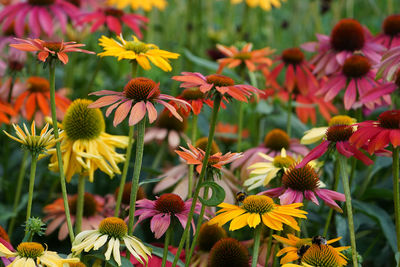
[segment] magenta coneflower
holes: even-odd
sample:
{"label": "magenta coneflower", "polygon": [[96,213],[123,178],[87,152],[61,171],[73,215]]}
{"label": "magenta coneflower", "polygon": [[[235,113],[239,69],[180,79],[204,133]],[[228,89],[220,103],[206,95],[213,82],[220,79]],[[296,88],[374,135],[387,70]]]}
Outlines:
{"label": "magenta coneflower", "polygon": [[375,38],[375,42],[376,42],[384,46],[388,49],[395,47],[400,46],[400,14],[397,14],[393,15],[387,16],[382,25],[382,33],[378,34]]}
{"label": "magenta coneflower", "polygon": [[340,91],[344,88],[345,92],[343,100],[345,109],[348,110],[353,107],[353,109],[357,99],[357,91],[360,98],[375,87],[381,85],[375,79],[376,73],[374,69],[372,69],[372,65],[368,58],[360,55],[352,55],[344,61],[341,70],[329,78],[329,79],[322,88],[318,91],[317,95],[324,95],[325,101],[330,101],[337,96]]}
{"label": "magenta coneflower", "polygon": [[304,50],[318,53],[310,62],[315,65],[314,73],[317,73],[321,75],[329,75],[337,71],[347,58],[353,55],[354,52],[360,52],[374,64],[379,63],[384,47],[376,43],[374,43],[371,35],[367,29],[360,24],[357,20],[351,19],[341,19],[335,26],[332,31],[330,36],[318,34],[317,35],[318,42],[313,42],[304,44],[301,46]]}
{"label": "magenta coneflower", "polygon": [[260,193],[271,197],[279,197],[281,206],[294,203],[302,203],[304,197],[317,205],[320,205],[316,196],[317,196],[323,200],[328,206],[342,213],[342,210],[334,200],[345,202],[345,195],[331,190],[320,188],[320,182],[318,174],[310,164],[307,164],[299,169],[296,165],[292,165],[289,169],[286,170],[282,177],[282,186],[277,188],[267,190]]}
{"label": "magenta coneflower", "polygon": [[[157,199],[153,201],[146,199],[136,201],[137,209],[134,215],[139,217],[137,224],[148,218],[151,218],[150,225],[151,231],[155,234],[155,238],[157,239],[161,238],[169,227],[172,220],[176,218],[181,224],[183,228],[185,227],[188,219],[188,214],[190,210],[192,203],[191,199],[184,202],[179,196],[175,194],[168,193],[163,195],[160,197],[156,197]],[[194,211],[198,215],[200,212],[201,207],[199,203],[196,203],[196,207]],[[194,229],[194,221],[192,221],[192,226]]]}
{"label": "magenta coneflower", "polygon": [[250,85],[239,84],[235,84],[234,80],[229,77],[219,74],[215,74],[204,76],[200,73],[182,72],[182,76],[176,76],[172,77],[172,79],[183,82],[179,87],[188,88],[199,88],[202,93],[206,94],[207,98],[211,98],[216,92],[222,95],[227,97],[231,97],[239,101],[248,102],[248,98],[254,94],[256,95],[261,94],[264,92]]}
{"label": "magenta coneflower", "polygon": [[178,119],[182,121],[182,117],[177,112],[175,108],[170,104],[162,100],[173,101],[189,109],[190,105],[187,102],[165,94],[161,94],[159,87],[159,84],[150,79],[142,77],[138,77],[130,80],[124,87],[123,92],[119,92],[107,90],[102,90],[90,94],[100,96],[105,95],[89,105],[89,108],[98,108],[111,105],[106,112],[107,118],[115,108],[116,109],[113,122],[114,126],[118,125],[120,123],[127,117],[130,111],[129,121],[129,125],[134,125],[141,121],[145,116],[147,114],[149,118],[149,122],[152,123],[157,119],[157,111],[154,106],[154,103],[158,103],[163,105]]}
{"label": "magenta coneflower", "polygon": [[91,32],[95,32],[98,28],[104,25],[111,31],[115,33],[116,35],[120,35],[122,31],[122,25],[124,24],[128,26],[139,38],[142,38],[142,34],[140,28],[145,26],[145,23],[148,23],[148,18],[144,16],[137,14],[130,14],[126,13],[122,10],[114,8],[100,8],[93,12],[84,14],[81,17],[78,22],[78,24],[93,23],[91,28]]}
{"label": "magenta coneflower", "polygon": [[9,27],[14,22],[14,31],[18,37],[23,37],[25,32],[26,25],[28,25],[30,35],[37,38],[41,35],[42,31],[46,33],[47,36],[53,36],[54,30],[54,26],[60,27],[63,33],[65,33],[68,19],[75,19],[79,13],[79,9],[68,1],[62,0],[29,0],[6,6],[0,13],[0,23],[3,23],[3,30]]}

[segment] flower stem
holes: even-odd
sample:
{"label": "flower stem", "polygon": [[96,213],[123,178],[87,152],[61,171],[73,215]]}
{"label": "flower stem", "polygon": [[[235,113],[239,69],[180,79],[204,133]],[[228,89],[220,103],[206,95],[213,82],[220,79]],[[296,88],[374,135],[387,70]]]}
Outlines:
{"label": "flower stem", "polygon": [[292,109],[292,93],[290,92],[288,97],[287,114],[287,120],[286,131],[289,137],[291,136],[291,125]]}
{"label": "flower stem", "polygon": [[[340,173],[339,168],[339,164],[338,160],[336,160],[334,168],[334,184],[332,189],[333,191],[337,191],[339,180],[339,175]],[[329,211],[325,226],[324,228],[323,237],[327,238],[329,236],[327,236],[329,228],[331,221],[333,215],[334,209],[330,208]]]}
{"label": "flower stem", "polygon": [[397,241],[397,251],[400,252],[400,210],[399,180],[399,154],[400,148],[398,147],[397,147],[393,149],[392,157],[393,161],[392,165],[393,175],[393,190],[394,198],[395,218],[396,227]]}
{"label": "flower stem", "polygon": [[358,266],[357,258],[356,241],[354,227],[353,214],[352,210],[351,195],[348,176],[346,168],[347,168],[347,160],[344,155],[339,154],[338,156],[340,172],[341,174],[344,191],[346,199],[346,208],[348,219],[348,221],[350,236],[352,252],[353,266]]}
{"label": "flower stem", "polygon": [[79,234],[81,232],[82,220],[84,209],[84,205],[85,185],[85,181],[86,177],[81,174],[78,179],[78,193],[77,191],[78,196],[76,205],[76,217],[75,228],[76,234]]}
{"label": "flower stem", "polygon": [[35,178],[36,169],[37,163],[37,159],[38,157],[36,153],[33,153],[31,154],[32,158],[30,172],[29,186],[28,201],[27,205],[26,222],[31,217],[31,213],[33,197],[34,188]]}
{"label": "flower stem", "polygon": [[[188,186],[188,199],[192,197],[193,187],[194,166],[195,165],[190,165],[189,167]],[[191,141],[192,145],[194,145],[196,140],[197,134],[197,122],[198,116],[194,114],[193,113],[192,124]]]}
{"label": "flower stem", "polygon": [[65,176],[63,166],[62,158],[60,141],[58,140],[59,136],[57,121],[56,113],[55,94],[55,66],[54,62],[51,62],[49,68],[50,95],[51,111],[52,117],[52,121],[54,132],[54,136],[56,140],[56,150],[58,162],[60,176],[60,180],[63,200],[64,204],[64,207],[69,235],[72,244],[74,238],[74,234],[72,226],[68,201]]}
{"label": "flower stem", "polygon": [[170,242],[172,230],[172,225],[170,225],[166,232],[164,244],[163,256],[162,261],[162,267],[165,267],[166,265],[167,258],[168,254],[168,247]]}
{"label": "flower stem", "polygon": [[256,267],[257,265],[258,259],[258,255],[260,244],[261,235],[262,229],[262,224],[260,224],[256,227],[254,235],[254,242],[252,258],[252,267]]}
{"label": "flower stem", "polygon": [[136,144],[136,154],[135,158],[134,171],[132,181],[132,185],[130,195],[129,219],[128,226],[128,234],[132,236],[133,230],[135,209],[137,193],[140,175],[143,155],[144,145],[144,139],[146,119],[145,115],[142,120],[138,124],[138,128]]}
{"label": "flower stem", "polygon": [[206,170],[208,161],[210,155],[212,143],[213,139],[219,110],[221,102],[221,95],[217,94],[214,100],[214,104],[210,122],[210,126],[209,131],[207,147],[203,161],[202,169],[198,180],[195,192],[193,196],[191,208],[188,217],[186,225],[177,250],[173,262],[172,267],[175,267],[177,263],[184,244],[186,240],[187,235],[189,234],[191,221],[192,221],[196,204],[200,190]]}
{"label": "flower stem", "polygon": [[10,238],[12,235],[17,217],[16,214],[19,202],[20,202],[20,198],[21,194],[23,181],[25,176],[26,168],[26,161],[29,153],[28,151],[24,151],[23,157],[21,163],[16,189],[13,207],[13,213],[15,214],[10,222],[8,229],[8,234]]}
{"label": "flower stem", "polygon": [[126,152],[126,158],[124,163],[123,170],[119,187],[114,215],[116,217],[120,216],[119,215],[121,204],[124,188],[126,180],[127,174],[129,168],[130,160],[132,152],[133,140],[134,130],[134,126],[130,126],[129,129],[128,144]]}
{"label": "flower stem", "polygon": [[271,251],[272,245],[272,238],[273,230],[271,229],[269,229],[269,236],[268,240],[266,256],[265,263],[265,267],[266,267],[270,266],[268,265],[269,261],[271,255],[269,254],[272,254],[272,249]]}

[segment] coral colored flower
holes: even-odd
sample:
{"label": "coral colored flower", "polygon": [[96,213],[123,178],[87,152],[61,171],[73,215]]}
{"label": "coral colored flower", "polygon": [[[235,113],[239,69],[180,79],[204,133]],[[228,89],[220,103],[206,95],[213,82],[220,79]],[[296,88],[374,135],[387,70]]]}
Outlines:
{"label": "coral colored flower", "polygon": [[79,262],[79,258],[75,258],[65,259],[61,258],[56,252],[50,251],[44,248],[40,243],[32,242],[23,242],[18,245],[17,250],[13,252],[4,245],[0,243],[0,257],[15,258],[9,266],[22,266],[26,267],[47,266],[63,266],[64,264],[69,265],[69,263],[75,263]]}
{"label": "coral colored flower", "polygon": [[95,11],[90,13],[82,14],[80,18],[78,23],[79,25],[89,23],[93,23],[91,29],[92,33],[96,31],[100,26],[105,25],[111,31],[115,33],[116,35],[120,35],[122,31],[122,25],[126,25],[140,38],[142,38],[142,34],[140,28],[145,26],[145,23],[148,23],[148,18],[142,15],[125,13],[122,9],[108,8],[100,8]]}
{"label": "coral colored flower", "polygon": [[375,37],[375,42],[376,42],[384,46],[388,49],[400,46],[400,14],[394,14],[396,15],[391,15],[385,18],[385,19],[382,25],[382,30],[383,32],[379,34]]}
{"label": "coral colored flower", "polygon": [[[43,118],[50,115],[50,85],[48,80],[44,78],[40,77],[32,76],[23,83],[18,83],[18,88],[13,88],[20,92],[19,96],[15,99],[15,107],[16,111],[20,111],[23,117],[30,121],[35,115],[35,120],[38,120],[40,125],[43,120]],[[62,119],[71,102],[70,100],[58,92],[56,92],[55,95],[56,108],[57,118]]]}
{"label": "coral colored flower", "polygon": [[[213,106],[213,101],[209,99],[207,99],[205,94],[201,92],[199,88],[187,88],[182,91],[182,93],[176,98],[181,99],[187,101],[192,107],[193,114],[198,115],[199,115],[202,109],[204,104],[206,104],[210,107],[212,108]],[[179,111],[185,116],[189,116],[190,114],[190,110],[186,110],[180,107]],[[224,103],[222,101],[221,103],[221,107],[224,108],[226,107]]]}
{"label": "coral colored flower", "polygon": [[[157,197],[154,201],[146,199],[138,200],[136,203],[137,209],[135,212],[135,216],[139,216],[137,224],[148,218],[151,218],[150,225],[151,231],[155,234],[155,238],[157,239],[161,238],[169,227],[172,220],[177,219],[181,224],[184,229],[186,225],[190,208],[192,204],[192,200],[183,201],[180,196],[175,194],[167,193]],[[194,213],[199,214],[201,205],[197,202]],[[192,219],[192,226],[194,229],[194,222]]]}
{"label": "coral colored flower", "polygon": [[[151,254],[151,250],[147,247],[137,238],[127,234],[128,228],[126,224],[122,219],[114,217],[108,217],[101,221],[98,229],[83,231],[77,235],[72,245],[71,251],[74,253],[79,254],[83,251],[87,252],[91,250],[98,250],[102,247],[104,247],[104,256],[107,261],[111,259],[111,254],[113,255],[113,259],[117,262],[118,266],[121,266],[121,245],[125,245],[126,249],[141,263],[148,262],[148,258]],[[105,250],[106,243],[108,248]]]}
{"label": "coral colored flower", "polygon": [[400,46],[392,48],[385,53],[383,54],[381,62],[380,62],[378,71],[376,75],[376,78],[380,78],[382,77],[387,80],[389,81],[393,80],[397,78],[396,75],[398,71],[400,68]]}
{"label": "coral colored flower", "polygon": [[325,101],[330,101],[334,99],[343,88],[345,92],[343,100],[345,109],[356,108],[354,105],[357,99],[357,91],[360,98],[369,91],[380,84],[375,80],[376,72],[372,68],[371,62],[366,57],[359,55],[352,55],[345,60],[340,71],[332,75],[322,88],[317,93],[324,96]]}
{"label": "coral colored flower", "polygon": [[[201,149],[195,147],[188,143],[189,150],[181,146],[179,147],[184,151],[175,150],[176,153],[190,165],[196,165],[196,171],[201,174],[205,152]],[[208,160],[208,167],[210,167],[221,170],[222,166],[231,162],[241,157],[241,153],[233,153],[229,152],[223,155],[220,151],[211,155]]]}
{"label": "coral colored flower", "polygon": [[31,38],[24,39],[14,38],[21,43],[15,44],[10,44],[10,46],[23,51],[38,52],[37,57],[40,61],[45,62],[49,59],[50,61],[53,59],[57,59],[66,64],[68,63],[68,57],[67,52],[81,52],[89,54],[96,54],[93,52],[78,48],[86,45],[82,44],[78,44],[75,42],[49,42],[38,39],[29,39]]}
{"label": "coral colored flower", "polygon": [[[126,148],[128,144],[128,136],[122,136],[110,135],[105,132],[105,124],[103,116],[99,109],[91,109],[87,107],[93,101],[85,99],[77,99],[69,107],[62,123],[59,127],[64,130],[60,135],[62,156],[63,163],[66,179],[69,183],[73,175],[76,173],[84,175],[88,177],[89,181],[93,182],[94,176],[94,172],[98,169],[107,174],[112,178],[115,174],[121,174],[120,170],[117,164],[125,160],[124,155],[116,152],[115,148]],[[51,156],[50,160],[49,169],[55,171],[59,171],[57,157],[55,148],[48,151]]]}
{"label": "coral colored flower", "polygon": [[138,40],[136,36],[132,35],[133,41],[128,41],[124,40],[122,35],[117,37],[120,42],[108,37],[103,36],[98,40],[100,41],[99,45],[103,47],[104,52],[97,54],[102,57],[107,56],[111,56],[116,57],[120,60],[125,59],[130,60],[134,60],[145,70],[151,69],[151,64],[150,66],[149,60],[155,65],[164,71],[168,72],[172,70],[171,66],[168,59],[175,59],[179,57],[179,54],[170,52],[163,50],[159,49],[156,45],[152,44],[147,44]]}
{"label": "coral colored flower", "polygon": [[107,118],[115,108],[116,109],[113,122],[114,126],[118,125],[120,123],[127,117],[130,111],[129,121],[129,125],[134,125],[141,121],[145,116],[147,114],[149,118],[149,122],[152,123],[157,119],[157,112],[154,106],[154,103],[158,103],[164,106],[178,119],[182,121],[183,119],[172,105],[164,101],[165,100],[176,102],[179,105],[184,106],[186,110],[190,106],[186,101],[167,95],[160,93],[159,84],[150,79],[142,77],[138,77],[130,80],[125,86],[122,93],[108,90],[103,90],[89,94],[98,96],[107,95],[100,98],[93,103],[89,105],[89,108],[98,108],[111,105],[106,112]]}
{"label": "coral colored flower", "polygon": [[[276,256],[279,257],[285,254],[287,254],[280,259],[280,264],[284,264],[298,260],[302,252],[303,254],[313,243],[313,238],[305,238],[301,239],[292,234],[288,234],[288,239],[277,235],[273,235],[274,239],[286,246],[277,253]],[[347,249],[350,247],[333,247],[339,254],[343,259],[347,258],[340,252]],[[329,245],[338,241],[342,238],[338,236],[338,238],[327,240],[325,245]]]}
{"label": "coral colored flower", "polygon": [[218,50],[222,52],[226,56],[218,60],[219,66],[217,73],[221,73],[225,67],[234,68],[239,66],[243,66],[252,72],[256,71],[258,65],[262,65],[269,66],[272,64],[272,60],[269,58],[267,56],[275,52],[268,47],[261,49],[252,51],[252,43],[248,43],[243,46],[241,50],[234,46],[229,47],[218,44],[217,45]]}
{"label": "coral colored flower", "polygon": [[[58,240],[64,240],[68,235],[68,231],[67,224],[64,207],[64,203],[62,198],[59,198],[50,204],[46,205],[43,209],[45,216],[42,221],[47,222],[46,235],[49,235],[56,231],[59,227],[58,234]],[[98,195],[93,195],[86,192],[84,196],[84,203],[82,223],[82,230],[88,230],[97,229],[97,228],[101,221],[105,218],[104,213],[105,198]],[[72,224],[73,226],[75,222],[75,218],[77,203],[78,195],[68,196],[68,202],[70,210]]]}
{"label": "coral colored flower", "polygon": [[204,76],[201,73],[183,72],[181,76],[173,76],[172,79],[182,82],[180,87],[187,88],[199,88],[202,93],[206,94],[207,98],[212,98],[213,95],[217,93],[227,97],[231,97],[239,101],[248,102],[247,98],[248,98],[253,94],[257,96],[260,94],[264,94],[264,92],[250,85],[239,84],[235,84],[234,80],[229,77],[219,74],[215,74]]}
{"label": "coral colored flower", "polygon": [[358,127],[356,132],[350,137],[350,142],[357,148],[367,146],[368,153],[372,154],[390,145],[391,145],[395,148],[400,145],[400,110],[390,110],[384,112],[380,114],[377,121],[368,121],[362,122],[357,124]]}
{"label": "coral colored flower", "polygon": [[242,205],[238,206],[225,203],[217,205],[221,208],[217,213],[218,215],[210,220],[208,224],[213,224],[218,223],[219,227],[231,220],[229,230],[232,231],[248,226],[254,228],[261,223],[274,230],[280,231],[284,228],[282,224],[285,224],[298,231],[299,231],[299,227],[296,221],[293,217],[302,218],[306,219],[307,212],[299,209],[304,204],[300,203],[296,203],[287,205],[279,205],[274,203],[272,199],[267,196],[261,195],[252,195],[245,198]]}
{"label": "coral colored flower", "polygon": [[150,11],[154,8],[153,7],[158,9],[160,10],[164,10],[167,4],[167,0],[108,0],[108,4],[113,5],[115,5],[120,9],[127,7],[129,4],[134,10],[141,9],[141,8],[145,11]]}
{"label": "coral colored flower", "polygon": [[371,35],[367,29],[360,24],[357,20],[351,19],[341,19],[335,26],[332,31],[330,36],[318,34],[317,35],[318,42],[313,42],[304,44],[301,46],[304,50],[317,53],[310,62],[315,65],[314,73],[318,73],[320,76],[333,74],[342,66],[346,59],[353,55],[356,52],[361,52],[373,64],[379,63],[384,47],[374,42]]}
{"label": "coral colored flower", "polygon": [[16,115],[16,113],[14,109],[13,109],[11,105],[5,102],[0,99],[0,125],[3,123],[7,123],[7,125],[10,121],[9,117],[7,116],[12,116]]}
{"label": "coral colored flower", "polygon": [[[273,7],[276,8],[280,8],[281,6],[281,2],[285,2],[287,0],[246,0],[246,3],[249,7],[254,8],[258,6],[260,6],[263,10],[270,11]],[[242,2],[244,0],[231,0],[231,3],[234,4],[238,4]]]}
{"label": "coral colored flower", "polygon": [[271,189],[258,193],[272,197],[279,197],[280,203],[285,205],[295,203],[302,203],[304,198],[308,199],[317,205],[319,204],[317,196],[323,200],[325,204],[337,211],[342,212],[342,209],[336,204],[335,200],[344,202],[346,200],[344,194],[326,189],[321,189],[321,183],[318,175],[315,169],[309,164],[299,167],[294,164],[286,170],[281,179],[282,185],[281,187]]}
{"label": "coral colored flower", "polygon": [[[220,140],[224,143],[230,145],[236,143],[236,142],[238,138],[238,125],[219,122],[218,124],[217,122],[215,133],[215,137]],[[242,138],[246,140],[249,136],[249,132],[247,129],[243,129],[242,132]]]}
{"label": "coral colored flower", "polygon": [[37,37],[41,36],[42,30],[48,37],[52,37],[54,33],[54,26],[60,27],[63,33],[65,33],[68,19],[74,20],[79,13],[79,9],[67,1],[63,0],[28,0],[6,6],[0,13],[0,23],[3,23],[3,30],[8,28],[14,22],[14,29],[16,36],[20,37],[24,36],[26,24],[28,25],[30,35],[37,38]]}

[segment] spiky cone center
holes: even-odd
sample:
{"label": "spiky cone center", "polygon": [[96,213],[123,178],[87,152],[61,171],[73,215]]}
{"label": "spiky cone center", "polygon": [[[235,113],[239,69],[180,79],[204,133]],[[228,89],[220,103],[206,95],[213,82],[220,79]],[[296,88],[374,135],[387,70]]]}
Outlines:
{"label": "spiky cone center", "polygon": [[221,239],[227,237],[227,234],[225,230],[217,224],[213,224],[211,225],[206,222],[201,225],[199,234],[198,243],[200,250],[205,251],[210,251],[213,246],[217,242]]}
{"label": "spiky cone center", "polygon": [[162,213],[166,213],[171,214],[171,215],[180,213],[184,210],[185,206],[185,204],[183,200],[178,195],[171,193],[168,193],[164,194],[156,200],[155,205],[155,209]]}
{"label": "spiky cone center", "polygon": [[29,258],[35,259],[41,256],[44,252],[44,248],[40,243],[34,242],[23,242],[18,245],[17,250],[18,254],[20,257]]}
{"label": "spiky cone center", "polygon": [[379,123],[382,128],[393,129],[400,129],[400,110],[388,110],[390,111],[386,111],[380,114],[378,119]]}
{"label": "spiky cone center", "polygon": [[209,254],[208,263],[208,267],[234,266],[237,267],[249,267],[249,255],[247,249],[240,242],[235,239],[231,238],[223,238],[216,243],[212,248]]}
{"label": "spiky cone center", "polygon": [[343,74],[348,78],[359,78],[364,76],[370,71],[371,67],[371,65],[366,57],[359,55],[354,55],[345,60],[342,70]]}
{"label": "spiky cone center", "polygon": [[330,36],[330,40],[331,44],[335,50],[340,51],[354,51],[359,50],[364,47],[365,39],[363,28],[361,24],[357,21],[353,19],[341,19],[335,26],[332,31]]}
{"label": "spiky cone center", "polygon": [[292,65],[297,65],[303,62],[304,58],[304,53],[298,48],[291,48],[284,50],[282,53],[282,58],[283,62],[287,65],[291,64]]}
{"label": "spiky cone center", "polygon": [[[207,146],[208,142],[208,138],[207,137],[203,137],[199,139],[195,142],[195,147],[200,149],[204,151],[206,151]],[[220,150],[216,142],[213,139],[212,143],[211,150],[210,154],[212,155],[216,153],[220,152]]]}
{"label": "spiky cone center", "polygon": [[28,3],[32,5],[38,5],[42,6],[47,5],[51,5],[56,1],[54,0],[28,0]]}
{"label": "spiky cone center", "polygon": [[[130,204],[130,194],[131,190],[132,182],[128,182],[126,183],[125,183],[122,195],[122,200],[121,200],[123,204],[128,205]],[[141,186],[140,185],[137,191],[137,195],[136,199],[139,200],[146,198],[146,194],[144,188]],[[119,192],[119,188],[117,188],[114,194],[115,198],[116,200]]]}
{"label": "spiky cone center", "polygon": [[187,120],[185,116],[182,116],[183,120],[181,121],[176,118],[176,117],[171,115],[169,111],[165,110],[160,115],[156,123],[156,127],[161,128],[163,128],[169,130],[174,130],[178,132],[183,132],[186,130],[187,126]]}
{"label": "spiky cone center", "polygon": [[50,90],[50,85],[48,80],[44,78],[35,76],[31,76],[33,77],[28,78],[27,82],[28,90],[31,92],[42,92],[42,93],[51,91]]}
{"label": "spiky cone center", "polygon": [[106,218],[101,221],[98,229],[101,234],[110,236],[115,238],[122,239],[125,235],[126,237],[127,233],[128,229],[126,224],[122,219],[115,217],[109,217],[107,218]]}
{"label": "spiky cone center", "polygon": [[262,195],[250,195],[245,198],[243,202],[242,208],[251,213],[263,214],[272,211],[275,207],[275,205],[273,201],[270,197]]}
{"label": "spiky cone center", "polygon": [[[85,192],[84,196],[83,215],[85,217],[90,217],[94,216],[97,212],[97,208],[98,204],[96,200],[93,195],[87,192]],[[71,214],[76,215],[76,210],[78,197],[79,196],[75,195],[71,198],[70,198],[68,202],[69,204]]]}
{"label": "spiky cone center", "polygon": [[280,129],[273,129],[266,135],[264,139],[264,146],[275,151],[281,151],[282,148],[288,149],[290,145],[290,138],[286,132]]}
{"label": "spiky cone center", "polygon": [[181,95],[185,100],[196,100],[203,99],[205,98],[205,94],[201,92],[198,88],[188,88],[184,90],[183,91]]}
{"label": "spiky cone center", "polygon": [[326,139],[329,141],[333,142],[346,141],[350,138],[354,131],[353,127],[348,125],[334,125],[336,126],[331,126],[327,129],[326,134]]}
{"label": "spiky cone center", "polygon": [[227,86],[231,86],[235,85],[235,84],[234,80],[229,77],[223,75],[217,74],[214,74],[206,76],[206,80],[208,84],[214,84],[214,86],[223,87]]}
{"label": "spiky cone center", "polygon": [[105,15],[108,16],[112,16],[117,18],[121,18],[124,14],[124,12],[122,10],[114,8],[106,8],[104,11]]}
{"label": "spiky cone center", "polygon": [[125,49],[131,51],[132,51],[136,54],[143,54],[147,52],[150,48],[144,43],[140,41],[127,41],[124,46]]}
{"label": "spiky cone center", "polygon": [[72,140],[92,140],[98,137],[105,129],[105,124],[103,116],[100,109],[94,109],[88,108],[88,105],[92,103],[93,101],[85,99],[77,99],[70,105],[65,114],[63,122],[63,127],[68,138]]}
{"label": "spiky cone center", "polygon": [[307,250],[304,254],[302,258],[302,262],[306,263],[312,266],[327,267],[338,267],[343,266],[342,261],[343,261],[340,256],[339,254],[332,246],[328,245],[324,245],[312,244]]}
{"label": "spiky cone center", "polygon": [[391,15],[386,18],[383,23],[383,30],[385,34],[394,37],[400,34],[400,15],[398,14],[394,14],[396,15]]}
{"label": "spiky cone center", "polygon": [[55,52],[59,52],[61,50],[62,44],[61,42],[44,42],[42,45],[50,50]]}
{"label": "spiky cone center", "polygon": [[[137,102],[138,102],[149,99],[150,94],[157,85],[153,80],[143,77],[132,78],[125,86],[124,89],[124,95],[128,98],[132,99]],[[156,92],[152,93],[151,99],[157,98],[160,94],[160,90],[156,88]]]}
{"label": "spiky cone center", "polygon": [[295,161],[292,157],[288,156],[284,157],[279,155],[280,156],[275,156],[273,161],[273,165],[278,168],[287,168],[291,166],[291,165],[295,163]]}
{"label": "spiky cone center", "polygon": [[332,117],[329,122],[329,126],[346,125],[351,125],[355,122],[354,119],[348,116],[344,115],[339,115]]}
{"label": "spiky cone center", "polygon": [[240,52],[234,55],[235,60],[236,59],[245,60],[247,60],[251,58],[251,53],[249,52]]}
{"label": "spiky cone center", "polygon": [[318,188],[319,184],[319,178],[317,173],[313,167],[308,164],[301,168],[296,168],[295,164],[285,171],[284,175],[282,177],[282,183],[283,187],[302,192],[307,191],[313,191]]}

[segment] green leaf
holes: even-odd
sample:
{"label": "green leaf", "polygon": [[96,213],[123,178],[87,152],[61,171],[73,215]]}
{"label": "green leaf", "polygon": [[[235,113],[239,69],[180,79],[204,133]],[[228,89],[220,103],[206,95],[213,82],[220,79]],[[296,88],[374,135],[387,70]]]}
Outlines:
{"label": "green leaf", "polygon": [[[163,257],[163,248],[157,247],[147,243],[144,243],[144,244],[152,249],[152,255],[155,255],[161,258]],[[167,263],[168,261],[172,263],[174,259],[175,255],[168,251],[167,259]],[[179,259],[177,263],[178,266],[183,267],[186,265]]]}
{"label": "green leaf", "polygon": [[380,226],[382,230],[384,235],[388,241],[390,246],[395,253],[397,250],[396,234],[395,227],[389,215],[386,211],[375,205],[371,203],[367,204],[357,200],[353,200],[353,206],[361,212],[372,218],[377,221]]}
{"label": "green leaf", "polygon": [[199,200],[203,205],[210,206],[216,206],[221,203],[222,203],[225,198],[225,192],[223,188],[216,183],[211,181],[206,181],[201,184],[200,187],[202,187],[206,188],[207,187],[212,189],[212,196],[208,199],[206,200],[200,197],[199,196]]}

